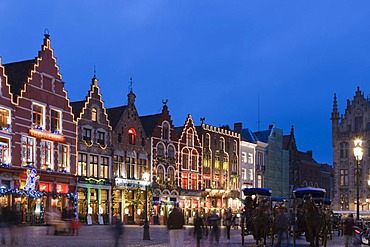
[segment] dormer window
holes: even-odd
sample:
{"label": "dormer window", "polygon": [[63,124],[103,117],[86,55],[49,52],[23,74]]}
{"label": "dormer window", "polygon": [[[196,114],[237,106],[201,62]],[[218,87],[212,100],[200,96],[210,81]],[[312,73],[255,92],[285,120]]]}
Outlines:
{"label": "dormer window", "polygon": [[128,139],[129,143],[130,144],[134,145],[135,143],[136,133],[135,129],[131,128],[128,130],[129,140]]}
{"label": "dormer window", "polygon": [[98,112],[96,108],[94,108],[96,107],[92,108],[92,115],[91,120],[95,122],[99,121],[98,120],[98,113],[97,115]]}

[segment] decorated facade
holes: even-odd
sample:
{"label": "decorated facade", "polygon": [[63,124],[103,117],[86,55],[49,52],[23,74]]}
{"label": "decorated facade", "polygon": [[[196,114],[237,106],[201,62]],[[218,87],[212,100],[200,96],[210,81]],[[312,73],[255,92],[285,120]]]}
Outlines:
{"label": "decorated facade", "polygon": [[178,137],[177,160],[178,158],[177,172],[175,178],[177,186],[180,187],[179,204],[183,210],[186,221],[186,223],[191,224],[193,223],[195,212],[201,209],[201,204],[202,202],[204,185],[203,181],[203,153],[201,141],[199,137],[191,115],[189,114],[183,127],[177,128]]}
{"label": "decorated facade", "polygon": [[[8,134],[2,133],[2,146],[5,153],[10,154],[6,167],[7,171],[5,173],[8,178],[5,185],[8,189],[9,196],[6,205],[19,213],[23,222],[34,224],[42,224],[44,211],[60,211],[65,208],[76,214],[76,185],[75,181],[76,163],[76,125],[64,86],[50,43],[50,36],[46,33],[41,48],[35,59],[5,64],[5,74],[11,90],[13,107],[11,111],[3,111],[3,116],[9,124],[7,128]],[[7,87],[6,80],[2,81],[1,85],[2,91],[2,98],[9,96],[5,91]],[[10,119],[14,120],[11,124]]]}
{"label": "decorated facade", "polygon": [[[150,145],[144,129],[135,106],[135,95],[131,89],[128,95],[128,104],[126,105],[107,109],[111,125],[113,129],[112,135],[113,153],[113,175],[114,179],[112,200],[113,214],[122,219],[125,224],[139,224],[144,221],[145,217],[150,212],[145,212],[146,192],[145,192],[151,178],[146,178],[145,175],[150,173]],[[151,194],[147,196],[151,199]],[[147,208],[152,208],[149,204]]]}
{"label": "decorated facade", "polygon": [[140,118],[147,135],[150,139],[151,148],[151,152],[152,193],[152,220],[154,224],[166,224],[168,216],[175,202],[179,202],[179,188],[176,182],[176,175],[178,174],[177,147],[178,139],[168,109],[167,100],[162,102],[164,103],[161,114],[159,114],[144,116]]}
{"label": "decorated facade", "polygon": [[110,125],[98,83],[98,79],[94,76],[92,80],[91,87],[85,100],[71,103],[75,118],[78,124],[78,133],[77,137],[78,143],[77,149],[78,153],[77,160],[77,181],[78,203],[78,214],[81,222],[85,222],[88,224],[108,224],[111,220],[111,191],[112,185],[111,181],[112,167],[112,145],[111,138],[112,128]]}

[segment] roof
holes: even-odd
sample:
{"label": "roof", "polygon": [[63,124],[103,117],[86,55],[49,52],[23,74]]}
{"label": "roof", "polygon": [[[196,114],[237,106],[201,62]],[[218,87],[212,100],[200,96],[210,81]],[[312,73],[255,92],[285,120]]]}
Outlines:
{"label": "roof", "polygon": [[311,162],[313,163],[317,163],[313,157],[311,156],[313,155],[306,152],[303,152],[299,151],[298,150],[297,155],[298,160],[303,161]]}
{"label": "roof", "polygon": [[105,109],[107,110],[108,117],[110,121],[112,127],[114,130],[117,126],[121,118],[121,117],[125,110],[127,106],[125,105],[126,106],[121,106],[110,108]]}
{"label": "roof", "polygon": [[19,96],[24,85],[27,81],[27,79],[30,75],[31,70],[32,70],[35,63],[34,59],[30,60],[28,60],[17,62],[5,64],[3,65],[5,68],[5,73],[8,77],[8,83],[10,84],[11,92],[14,94]]}
{"label": "roof", "polygon": [[266,143],[268,143],[268,137],[271,135],[272,129],[269,129],[269,130],[254,132],[254,135],[257,137],[259,141]]}
{"label": "roof", "polygon": [[72,111],[74,115],[74,119],[76,120],[80,115],[85,104],[85,101],[75,101],[77,102],[72,102],[70,103],[72,107]]}
{"label": "roof", "polygon": [[179,126],[181,127],[176,127],[174,128],[176,133],[179,138],[180,138],[181,135],[184,128],[184,126]]}
{"label": "roof", "polygon": [[288,150],[291,137],[291,135],[286,135],[284,136],[283,137],[283,148],[284,150]]}
{"label": "roof", "polygon": [[244,128],[246,129],[242,129],[242,131],[241,136],[243,141],[246,141],[250,143],[257,143],[258,139],[256,135],[248,128]]}
{"label": "roof", "polygon": [[149,115],[145,116],[141,116],[140,119],[141,122],[147,136],[151,136],[152,133],[161,115],[161,113],[159,114]]}

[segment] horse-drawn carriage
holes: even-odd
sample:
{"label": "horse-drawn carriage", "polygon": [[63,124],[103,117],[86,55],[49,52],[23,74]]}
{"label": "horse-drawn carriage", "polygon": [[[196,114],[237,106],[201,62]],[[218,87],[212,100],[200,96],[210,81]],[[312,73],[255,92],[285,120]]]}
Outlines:
{"label": "horse-drawn carriage", "polygon": [[271,203],[268,199],[271,195],[272,192],[271,189],[263,188],[245,188],[243,191],[245,197],[244,204],[244,211],[241,217],[241,226],[242,244],[244,244],[244,237],[251,233],[256,241],[257,246],[260,244],[266,244],[266,238],[270,232],[271,223],[272,219],[271,210]]}
{"label": "horse-drawn carriage", "polygon": [[310,246],[318,246],[321,244],[326,246],[328,237],[332,234],[331,210],[330,206],[331,204],[331,200],[325,197],[326,190],[321,188],[308,187],[300,188],[293,191],[294,196],[295,200],[295,206],[296,220],[294,226],[294,242],[295,244],[296,237],[300,237],[304,232],[306,241],[310,243]]}

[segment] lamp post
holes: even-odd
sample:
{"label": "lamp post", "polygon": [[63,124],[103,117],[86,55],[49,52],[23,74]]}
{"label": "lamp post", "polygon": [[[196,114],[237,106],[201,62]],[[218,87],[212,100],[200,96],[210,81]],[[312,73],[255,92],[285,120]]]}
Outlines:
{"label": "lamp post", "polygon": [[362,141],[361,139],[357,139],[355,140],[354,141],[354,146],[353,150],[357,165],[356,169],[357,183],[356,182],[357,189],[356,187],[357,196],[356,203],[357,201],[356,210],[356,220],[358,220],[360,219],[359,215],[360,209],[359,211],[360,206],[359,199],[359,191],[360,173],[360,165],[363,155],[362,145]]}
{"label": "lamp post", "polygon": [[148,217],[148,191],[149,177],[149,173],[147,172],[146,171],[143,175],[143,179],[144,179],[146,183],[145,186],[145,220],[144,225],[143,240],[150,240],[149,226]]}

